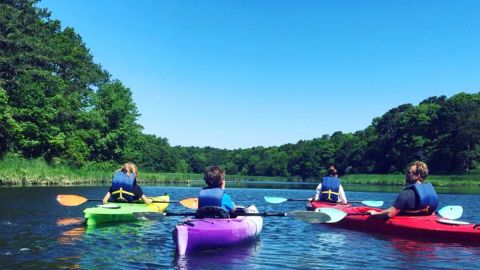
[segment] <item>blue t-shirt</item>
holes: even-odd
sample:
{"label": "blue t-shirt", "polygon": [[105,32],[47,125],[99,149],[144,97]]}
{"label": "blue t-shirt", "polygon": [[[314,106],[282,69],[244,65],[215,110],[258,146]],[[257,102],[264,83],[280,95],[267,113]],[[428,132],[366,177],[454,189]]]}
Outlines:
{"label": "blue t-shirt", "polygon": [[222,208],[223,208],[229,211],[234,211],[235,207],[235,206],[231,198],[228,194],[224,193],[223,197],[222,198]]}

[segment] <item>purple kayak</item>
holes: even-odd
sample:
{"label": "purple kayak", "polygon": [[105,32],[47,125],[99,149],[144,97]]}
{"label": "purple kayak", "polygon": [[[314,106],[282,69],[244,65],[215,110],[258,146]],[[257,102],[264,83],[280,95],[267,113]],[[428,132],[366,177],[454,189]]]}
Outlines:
{"label": "purple kayak", "polygon": [[[187,219],[181,224],[177,225],[173,232],[173,236],[177,246],[178,254],[183,255],[192,251],[208,249],[220,247],[230,246],[255,237],[261,232],[263,225],[263,220],[261,216],[237,216],[239,217],[228,219],[213,219],[209,218],[201,219]],[[244,209],[246,213],[258,213],[257,208],[253,205]]]}

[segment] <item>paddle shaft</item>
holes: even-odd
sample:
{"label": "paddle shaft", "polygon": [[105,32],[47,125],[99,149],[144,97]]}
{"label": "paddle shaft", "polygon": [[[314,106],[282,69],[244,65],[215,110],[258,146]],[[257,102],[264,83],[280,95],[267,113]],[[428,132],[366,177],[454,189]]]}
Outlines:
{"label": "paddle shaft", "polygon": [[[272,216],[287,216],[288,213],[276,212],[264,212],[260,213],[238,213],[234,215],[237,216],[259,216],[263,217]],[[178,213],[170,212],[166,212],[165,215],[168,216],[194,216],[197,214],[193,212],[182,212]]]}
{"label": "paddle shaft", "polygon": [[[154,199],[152,203],[182,203],[179,201],[156,201]],[[115,201],[111,202],[110,201],[107,203],[137,203],[137,202],[122,202],[124,201],[119,202]],[[98,199],[88,199],[88,201],[92,201],[94,202],[96,201],[101,202],[104,200]],[[142,203],[143,202],[139,202],[138,203]]]}
{"label": "paddle shaft", "polygon": [[[287,199],[287,201],[310,201],[307,199],[289,199],[291,198]],[[348,203],[361,203],[364,201],[348,201]],[[311,202],[323,202],[321,201],[316,201],[312,200]],[[342,204],[340,203],[330,202],[333,204]]]}

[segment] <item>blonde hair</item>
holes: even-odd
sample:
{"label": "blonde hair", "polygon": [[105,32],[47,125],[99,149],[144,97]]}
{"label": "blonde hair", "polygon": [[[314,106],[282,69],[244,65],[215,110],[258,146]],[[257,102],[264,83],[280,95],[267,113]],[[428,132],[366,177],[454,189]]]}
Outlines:
{"label": "blonde hair", "polygon": [[429,170],[427,164],[421,161],[415,161],[411,163],[409,167],[415,166],[416,170],[415,169],[415,174],[420,176],[422,179],[422,183],[428,176]]}
{"label": "blonde hair", "polygon": [[138,181],[138,169],[136,165],[132,162],[129,162],[125,164],[128,166],[129,170],[129,172],[133,173],[137,179]]}

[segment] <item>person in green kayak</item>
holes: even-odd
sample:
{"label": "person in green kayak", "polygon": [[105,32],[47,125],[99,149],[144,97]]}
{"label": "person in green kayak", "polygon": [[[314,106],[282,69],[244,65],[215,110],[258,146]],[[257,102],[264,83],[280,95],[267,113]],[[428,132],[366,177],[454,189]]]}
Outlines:
{"label": "person in green kayak", "polygon": [[137,184],[138,172],[137,166],[133,162],[128,162],[123,165],[121,169],[116,172],[112,180],[112,184],[109,190],[106,194],[103,199],[103,203],[112,202],[131,202],[136,201],[140,199],[146,203],[150,203],[153,201],[147,197],[143,192],[140,186]]}
{"label": "person in green kayak", "polygon": [[313,200],[316,201],[320,201],[338,203],[347,204],[347,199],[343,187],[342,187],[340,178],[338,178],[338,171],[334,165],[330,165],[327,171],[327,176],[323,177],[321,183],[317,186],[316,190],[316,194]]}
{"label": "person in green kayak", "polygon": [[400,192],[392,206],[385,210],[380,211],[372,210],[368,211],[371,215],[387,219],[395,216],[399,214],[402,215],[430,215],[436,211],[438,204],[438,197],[436,192],[431,183],[423,183],[428,176],[428,167],[424,162],[416,161],[409,165],[406,175],[406,187]]}
{"label": "person in green kayak", "polygon": [[230,196],[225,193],[225,170],[217,166],[211,166],[205,169],[204,178],[207,186],[201,190],[198,199],[198,204],[197,217],[201,218],[206,217],[227,218],[231,214],[235,212],[235,205]]}

